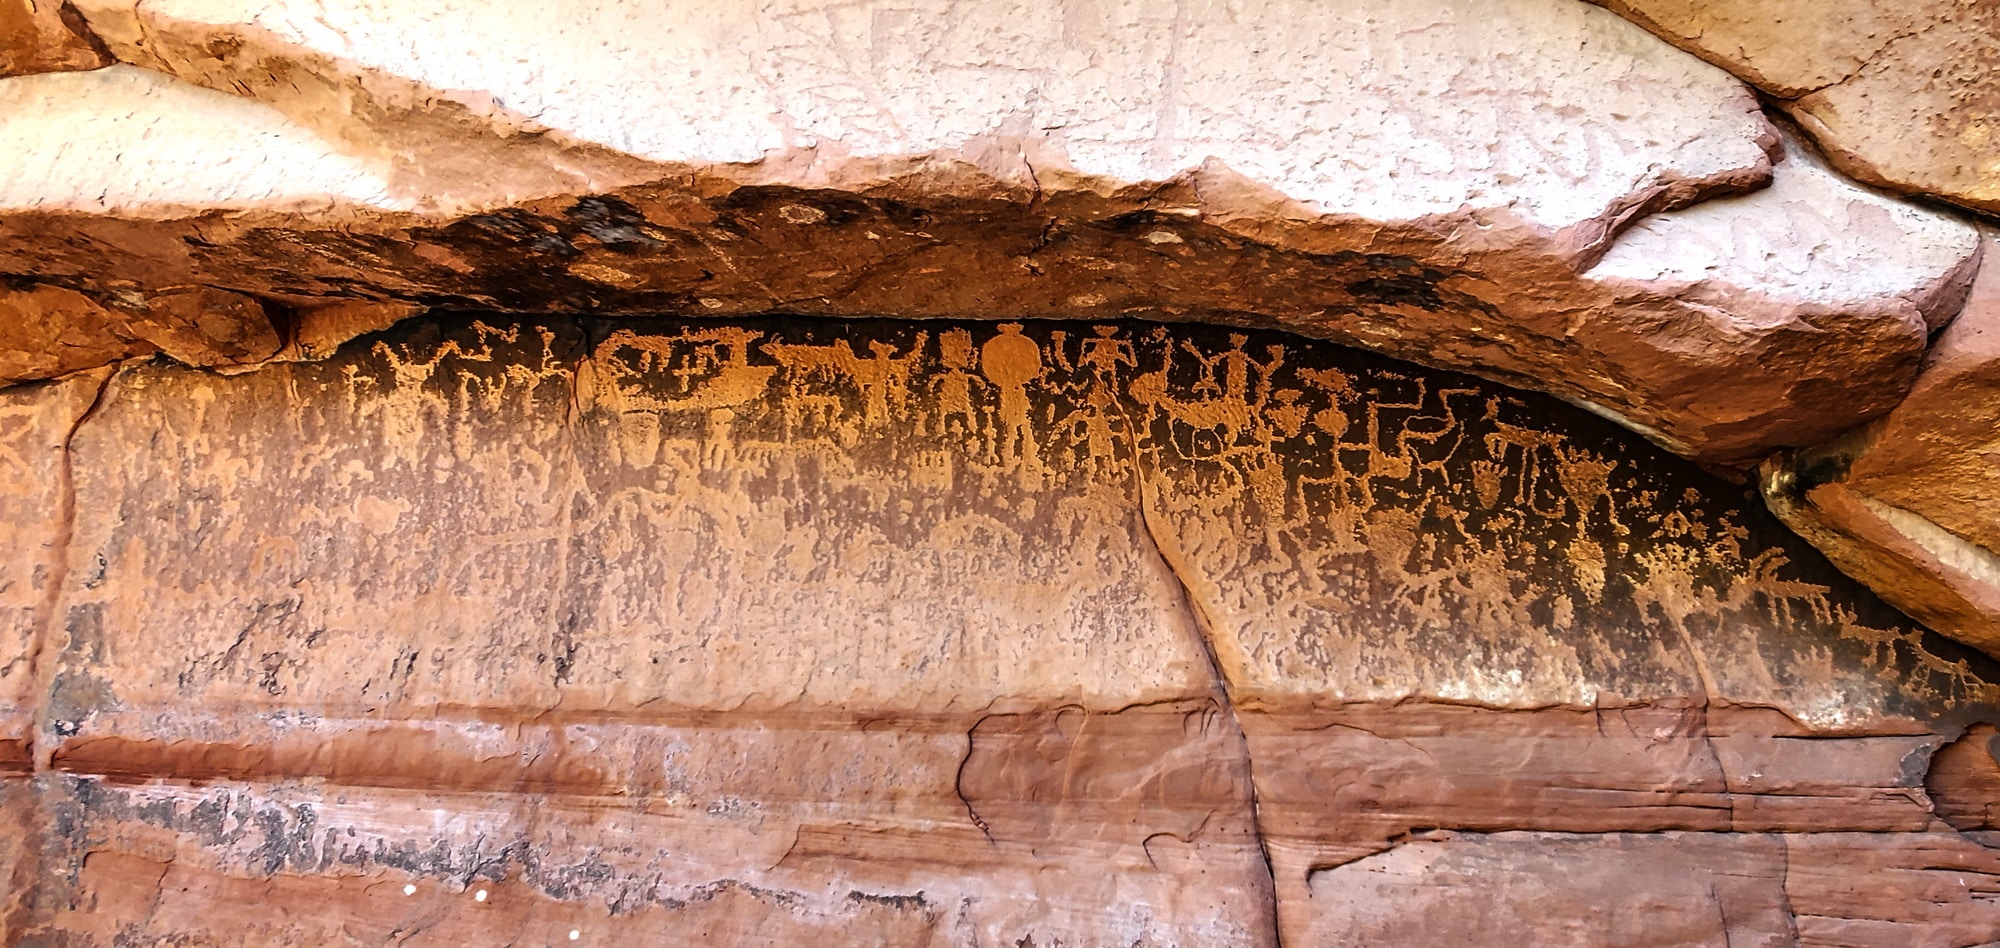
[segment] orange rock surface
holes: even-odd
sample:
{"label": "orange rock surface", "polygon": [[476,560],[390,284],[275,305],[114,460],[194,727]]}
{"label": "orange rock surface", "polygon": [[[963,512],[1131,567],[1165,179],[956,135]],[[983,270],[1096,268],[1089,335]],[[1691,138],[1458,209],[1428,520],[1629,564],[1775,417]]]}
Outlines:
{"label": "orange rock surface", "polygon": [[7,937],[15,942],[438,943],[797,942],[930,944],[1444,942],[1462,936],[1573,945],[1669,941],[1954,943],[1999,926],[2000,853],[1981,842],[1999,768],[1975,736],[2000,713],[2000,669],[1916,627],[1831,570],[1745,494],[1580,411],[1537,397],[1279,334],[1112,323],[509,320],[427,319],[349,344],[327,362],[282,362],[232,377],[156,363],[9,392],[9,463],[28,465],[5,509],[24,532],[5,568],[16,622],[10,761]]}

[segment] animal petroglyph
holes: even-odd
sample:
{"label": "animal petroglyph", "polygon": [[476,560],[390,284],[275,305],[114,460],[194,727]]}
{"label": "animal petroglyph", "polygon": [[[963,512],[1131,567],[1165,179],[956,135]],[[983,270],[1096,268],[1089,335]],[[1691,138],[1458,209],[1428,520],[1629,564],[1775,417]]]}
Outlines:
{"label": "animal petroglyph", "polygon": [[[312,669],[334,659],[379,670],[360,684],[370,699],[476,705],[500,690],[611,708],[661,702],[861,705],[891,700],[891,685],[861,668],[924,669],[924,693],[894,700],[982,705],[1046,685],[1060,700],[1131,702],[1137,673],[1158,698],[1183,696],[1208,660],[1190,651],[1177,587],[1193,595],[1233,697],[1251,703],[1440,699],[1506,707],[1706,698],[1778,705],[1820,723],[1990,701],[1983,664],[1915,627],[1837,575],[1742,493],[1584,413],[1546,399],[1280,334],[1134,324],[831,322],[774,318],[742,321],[433,326],[382,334],[332,360],[240,377],[249,402],[325,384],[340,392],[307,428],[249,439],[290,438],[315,460],[283,473],[219,448],[181,462],[130,462],[135,483],[176,470],[172,493],[206,497],[260,469],[307,502],[256,516],[288,518],[257,560],[267,586],[328,569],[372,578],[331,599],[325,589],[282,611],[246,597],[243,613],[191,637],[189,655],[256,655],[161,688],[175,696],[224,686],[244,701],[315,700]],[[229,571],[196,546],[170,558],[139,542],[104,546],[168,588],[207,589]],[[139,429],[250,426],[227,400],[148,404]],[[350,653],[345,628],[418,629],[476,615],[451,650],[382,643]],[[384,545],[417,524],[462,537],[428,558]],[[185,537],[204,537],[217,516],[190,502]],[[507,450],[482,449],[476,429],[507,431]],[[995,670],[973,659],[1019,651],[1038,650]],[[499,630],[509,622],[535,627],[530,645]],[[110,545],[132,519],[94,526]],[[237,489],[229,517],[265,494]],[[477,655],[486,669],[476,676],[454,656]],[[346,444],[379,445],[362,460]]]}
{"label": "animal petroglyph", "polygon": [[[1426,371],[1280,335],[1123,324],[957,326],[937,332],[894,323],[850,323],[838,339],[822,327],[776,321],[727,330],[712,328],[645,336],[619,329],[601,345],[628,411],[670,412],[719,404],[753,407],[729,431],[765,458],[820,442],[905,478],[979,479],[1001,524],[1035,514],[1020,485],[1149,482],[1167,543],[1197,588],[1211,590],[1224,669],[1245,692],[1364,699],[1415,693],[1504,705],[1562,700],[1580,704],[1721,689],[1716,698],[1754,702],[1786,689],[1824,692],[1828,709],[1850,702],[1888,706],[1985,693],[1952,651],[1836,576],[1731,486],[1702,474],[1570,408],[1448,373]],[[648,394],[675,387],[658,373],[684,365],[703,372],[677,400]],[[1875,668],[1879,677],[1837,672],[1846,666]],[[743,390],[763,379],[762,398]],[[703,363],[701,346],[723,350]]]}

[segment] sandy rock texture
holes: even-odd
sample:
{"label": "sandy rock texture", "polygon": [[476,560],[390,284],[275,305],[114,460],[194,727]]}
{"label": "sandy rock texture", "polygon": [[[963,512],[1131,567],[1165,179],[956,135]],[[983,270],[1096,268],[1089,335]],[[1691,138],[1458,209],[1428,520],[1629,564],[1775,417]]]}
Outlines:
{"label": "sandy rock texture", "polygon": [[183,287],[156,293],[131,292],[102,303],[86,295],[56,286],[28,284],[17,288],[0,287],[0,372],[11,380],[56,378],[121,360],[163,354],[190,366],[225,367],[254,364],[278,355],[284,343],[272,313],[256,298],[206,287]]}
{"label": "sandy rock texture", "polygon": [[508,3],[350,4],[82,0],[74,9],[124,66],[0,81],[0,139],[23,171],[0,183],[0,269],[111,304],[119,293],[195,285],[248,294],[281,309],[348,303],[558,312],[1160,319],[1287,329],[1555,394],[1619,419],[1678,452],[1729,465],[1822,440],[1888,409],[1909,385],[1930,329],[1955,314],[1977,259],[1976,235],[1956,220],[1851,186],[1784,141],[1744,85],[1608,12],[1573,0],[1489,0],[1460,4],[1082,4],[1027,0],[965,10],[945,4],[571,4],[554,20]]}
{"label": "sandy rock texture", "polygon": [[275,945],[413,943],[1235,944],[1482,941],[1545,944],[1968,944],[1998,928],[2000,665],[1915,626],[1837,572],[1733,486],[1574,406],[1281,333],[1120,322],[537,319],[487,315],[411,320],[332,354],[228,376],[153,360],[70,381],[9,387],[5,458],[60,476],[8,480],[15,624],[25,747],[0,783],[8,940],[82,945],[246,940]]}
{"label": "sandy rock texture", "polygon": [[1956,212],[1870,186],[1996,211],[1987,138],[1992,4],[1918,7],[1555,0],[1032,0],[346,3],[321,0],[0,0],[0,944],[1167,945],[1389,944],[1966,946],[2000,933],[2000,408],[2000,247]]}
{"label": "sandy rock texture", "polygon": [[1985,0],[1903,3],[1874,0],[1768,0],[1754,4],[1721,0],[1595,0],[1645,26],[1663,38],[1726,69],[1773,97],[1833,158],[1838,168],[1862,180],[1906,193],[1923,194],[1988,213],[2000,211],[2000,161],[1995,160],[1995,135],[2000,132],[2000,6]]}
{"label": "sandy rock texture", "polygon": [[115,61],[86,25],[81,14],[72,4],[55,0],[4,0],[0,5],[0,77],[59,71],[98,69]]}
{"label": "sandy rock texture", "polygon": [[2000,537],[1993,512],[2000,501],[2000,315],[2000,267],[1982,269],[1963,315],[1940,335],[1910,396],[1886,417],[1836,441],[1767,463],[1763,480],[1774,509],[1849,572],[1865,580],[1906,611],[1950,635],[1992,652],[2000,650]]}

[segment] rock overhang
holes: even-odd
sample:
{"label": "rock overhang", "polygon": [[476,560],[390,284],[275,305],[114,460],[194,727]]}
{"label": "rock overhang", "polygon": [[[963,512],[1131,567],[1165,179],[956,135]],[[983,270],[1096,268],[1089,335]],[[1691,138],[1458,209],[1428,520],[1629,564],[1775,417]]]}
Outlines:
{"label": "rock overhang", "polygon": [[[333,301],[563,311],[1093,318],[1132,316],[1273,326],[1560,394],[1706,462],[1745,465],[1778,448],[1815,443],[1887,409],[1910,383],[1929,328],[1949,318],[1976,263],[1978,241],[1962,223],[1840,182],[1772,126],[1743,85],[1604,11],[1567,0],[1502,0],[1435,10],[1400,4],[1195,6],[1175,14],[1030,2],[956,19],[929,8],[722,5],[672,10],[585,4],[543,30],[479,5],[439,4],[369,12],[207,2],[77,5],[106,48],[137,67],[8,79],[23,166],[0,203],[0,268],[142,308],[146,292],[201,284],[307,310]],[[454,36],[453,43],[409,44],[409,35]],[[55,146],[51,126],[78,129]]]}
{"label": "rock overhang", "polygon": [[[1972,643],[1953,576],[1991,524],[1922,468],[1984,484],[1990,272],[1954,323],[1983,251],[1962,220],[1846,183],[1739,85],[1600,11],[1572,3],[1121,5],[579,5],[523,27],[508,4],[75,3],[27,8],[69,32],[32,70],[124,65],[0,84],[0,137],[26,149],[0,204],[0,382],[1,416],[0,813],[0,929],[106,942],[146,935],[318,944],[342,938],[657,939],[749,931],[795,941],[1017,941],[1546,940],[1978,941],[1993,929],[1996,667],[1858,590],[1730,484],[1549,399],[1300,337],[1330,339],[1558,395],[1708,464],[1740,465],[1791,444],[1812,510],[1771,503],[1838,564],[1923,621]],[[1858,437],[1826,439],[1897,404]]]}

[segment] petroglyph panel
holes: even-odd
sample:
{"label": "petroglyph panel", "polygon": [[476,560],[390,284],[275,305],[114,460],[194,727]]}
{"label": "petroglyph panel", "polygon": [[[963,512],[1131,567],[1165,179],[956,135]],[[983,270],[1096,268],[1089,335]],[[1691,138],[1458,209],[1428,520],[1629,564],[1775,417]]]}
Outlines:
{"label": "petroglyph panel", "polygon": [[[302,845],[317,886],[368,887],[398,867],[375,850],[481,850],[493,881],[514,880],[556,901],[534,923],[629,890],[631,906],[694,928],[718,891],[743,902],[723,915],[747,931],[806,933],[813,924],[871,924],[884,899],[933,898],[895,919],[954,925],[994,942],[1119,930],[1138,940],[1253,940],[1270,929],[1268,882],[1256,845],[1242,735],[1226,717],[1182,589],[1148,544],[1130,478],[1028,475],[1019,460],[1036,452],[1026,408],[1013,444],[944,439],[902,424],[915,397],[952,396],[950,368],[917,378],[932,336],[886,326],[867,336],[712,325],[649,331],[565,323],[495,326],[475,321],[370,340],[335,358],[225,379],[158,365],[122,374],[77,444],[79,521],[62,613],[68,626],[45,735],[55,770],[134,781],[278,783],[274,819],[321,813]],[[257,862],[268,840],[218,841],[132,813],[202,807],[201,793],[163,790],[130,805],[52,785],[44,792],[122,858],[168,860],[219,891],[286,867]],[[401,802],[403,791],[448,795],[429,809],[392,801],[375,817],[341,809],[326,783]],[[164,936],[190,923],[141,895],[120,924]],[[52,880],[51,904],[116,898],[87,874]],[[440,812],[462,812],[482,829],[437,830]],[[991,421],[982,414],[937,419],[950,432]],[[96,931],[81,917],[57,915],[51,931]],[[605,833],[632,838],[632,846],[574,848]],[[319,921],[270,936],[309,943]],[[419,872],[463,883],[464,863]],[[382,921],[374,908],[353,907],[362,931]],[[371,832],[381,846],[318,837]],[[1026,406],[1025,378],[999,407]],[[979,853],[983,872],[957,868],[965,851]]]}
{"label": "petroglyph panel", "polygon": [[1860,726],[1878,717],[1990,704],[2000,692],[1969,669],[1970,653],[1920,629],[1843,578],[1769,517],[1743,487],[1705,475],[1579,410],[1455,375],[1401,366],[1348,350],[1269,335],[1155,328],[1137,339],[1128,395],[1159,538],[1204,607],[1219,659],[1240,702],[1269,706],[1430,698],[1499,707],[1592,706],[1684,696],[1778,708],[1820,727]]}
{"label": "petroglyph panel", "polygon": [[[1830,834],[1886,866],[1948,833],[1923,795],[1927,757],[1972,722],[2000,717],[1993,661],[1929,635],[1835,574],[1731,485],[1556,401],[1287,336],[1142,324],[650,319],[508,322],[465,317],[366,336],[332,358],[226,377],[160,363],[120,371],[69,443],[74,516],[37,687],[39,773],[11,791],[45,828],[18,930],[90,943],[252,930],[273,943],[317,944],[342,931],[443,939],[493,932],[840,941],[842,931],[926,943],[1251,943],[1363,928],[1404,884],[1384,876],[1333,900],[1320,890],[1386,865],[1417,885],[1451,865],[1521,873],[1572,850],[1615,869],[1663,845],[1765,906],[1786,865],[1754,833]],[[275,919],[203,910],[253,890],[320,907]],[[1635,883],[1634,905],[1679,900],[1679,875]],[[1551,893],[1588,900],[1594,875],[1547,876]],[[1718,923],[1740,935],[1783,927],[1767,913]],[[2000,872],[2000,860],[1954,849],[1970,872]],[[1694,848],[1621,836],[1687,831]],[[1514,911],[1493,888],[1473,916]]]}
{"label": "petroglyph panel", "polygon": [[[578,375],[579,461],[592,503],[569,564],[577,629],[575,668],[626,707],[656,701],[714,707],[809,705],[920,710],[1033,708],[1069,701],[1094,710],[1209,694],[1207,663],[1173,576],[1147,547],[1134,482],[1105,460],[1042,458],[1045,414],[1057,404],[1045,394],[1039,343],[1008,329],[974,345],[971,331],[880,324],[840,327],[715,325],[652,333],[605,327]],[[643,644],[647,666],[616,681],[602,676]]]}

